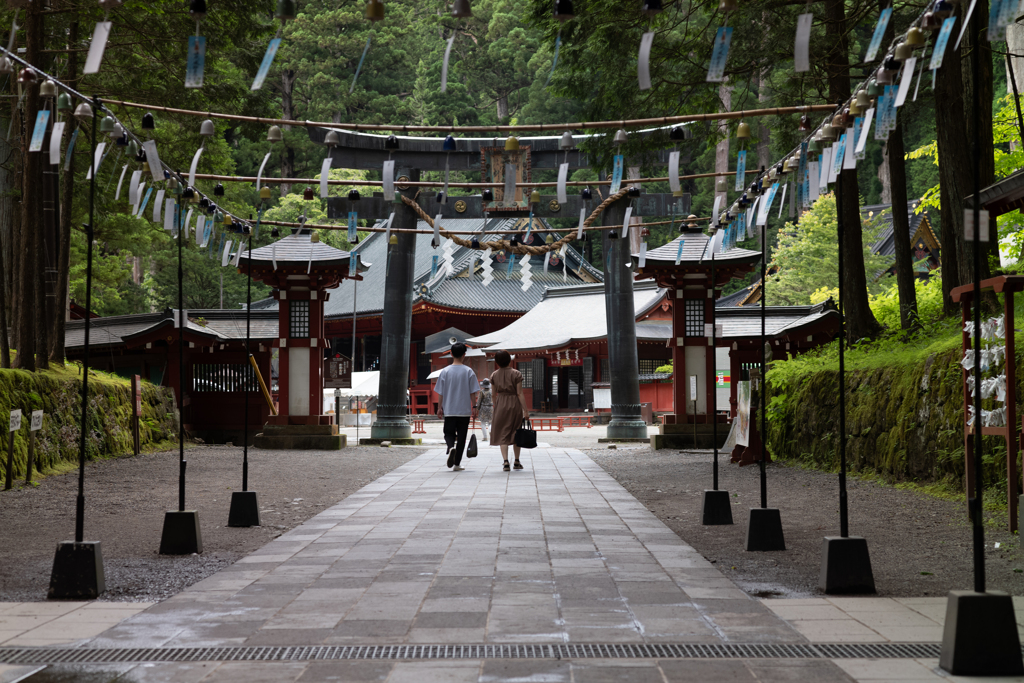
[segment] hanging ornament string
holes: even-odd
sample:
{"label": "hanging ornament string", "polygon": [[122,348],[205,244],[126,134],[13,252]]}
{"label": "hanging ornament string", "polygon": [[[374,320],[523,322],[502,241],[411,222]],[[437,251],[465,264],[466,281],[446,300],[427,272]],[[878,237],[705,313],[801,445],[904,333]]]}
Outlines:
{"label": "hanging ornament string", "polygon": [[[420,219],[436,230],[440,235],[448,238],[457,244],[464,247],[482,250],[506,251],[515,254],[540,255],[548,252],[557,251],[564,245],[569,243],[576,238],[576,233],[570,232],[558,241],[540,246],[533,246],[520,243],[513,244],[510,240],[497,240],[486,242],[476,242],[459,238],[455,235],[435,226],[435,222],[419,205],[414,198],[400,195],[404,204],[414,209]],[[624,188],[604,200],[590,215],[584,222],[584,227],[589,228],[605,209],[615,201],[627,195],[629,188]]]}

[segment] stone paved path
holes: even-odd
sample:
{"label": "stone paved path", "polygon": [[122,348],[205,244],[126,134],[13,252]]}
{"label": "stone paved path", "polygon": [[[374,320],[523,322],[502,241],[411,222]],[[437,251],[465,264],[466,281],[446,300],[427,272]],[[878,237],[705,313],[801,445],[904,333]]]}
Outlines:
{"label": "stone paved path", "polygon": [[[573,449],[536,449],[523,459],[527,469],[504,474],[496,449],[487,448],[461,472],[446,470],[441,450],[425,453],[221,572],[80,644],[87,648],[361,645],[405,644],[684,643],[809,643],[809,639],[761,601],[750,598],[680,539],[589,458]],[[766,681],[940,680],[932,660],[777,659],[687,660],[505,660],[222,662],[103,665],[51,668],[25,680],[43,683],[103,672],[96,680],[139,681],[417,681],[508,681],[585,682]]]}

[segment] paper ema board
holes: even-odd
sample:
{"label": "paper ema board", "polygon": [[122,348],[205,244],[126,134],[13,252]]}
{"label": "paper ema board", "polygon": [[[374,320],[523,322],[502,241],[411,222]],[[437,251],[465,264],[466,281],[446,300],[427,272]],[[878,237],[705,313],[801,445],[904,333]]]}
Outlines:
{"label": "paper ema board", "polygon": [[9,430],[11,432],[20,430],[21,426],[22,418],[22,413],[21,409],[17,409],[10,412]]}
{"label": "paper ema board", "polygon": [[39,431],[42,426],[44,411],[42,410],[37,410],[32,412],[31,416],[30,431]]}

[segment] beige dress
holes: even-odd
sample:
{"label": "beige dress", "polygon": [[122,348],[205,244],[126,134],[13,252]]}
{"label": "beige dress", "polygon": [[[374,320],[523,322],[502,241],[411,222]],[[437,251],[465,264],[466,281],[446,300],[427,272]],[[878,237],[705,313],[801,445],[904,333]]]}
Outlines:
{"label": "beige dress", "polygon": [[522,384],[523,376],[519,371],[510,367],[497,369],[491,376],[493,398],[493,422],[491,428],[490,445],[513,445],[516,430],[520,427],[524,416],[522,406],[518,396],[518,392]]}

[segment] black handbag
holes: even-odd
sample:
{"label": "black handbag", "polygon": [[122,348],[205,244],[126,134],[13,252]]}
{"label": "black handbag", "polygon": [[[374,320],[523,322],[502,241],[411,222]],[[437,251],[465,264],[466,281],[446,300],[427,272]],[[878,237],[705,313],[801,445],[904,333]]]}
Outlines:
{"label": "black handbag", "polygon": [[532,425],[529,419],[524,419],[521,426],[517,429],[514,438],[514,444],[521,448],[532,449],[537,447],[537,432],[532,429]]}
{"label": "black handbag", "polygon": [[468,443],[466,451],[466,458],[472,458],[477,457],[478,453],[478,448],[475,434],[472,434]]}

